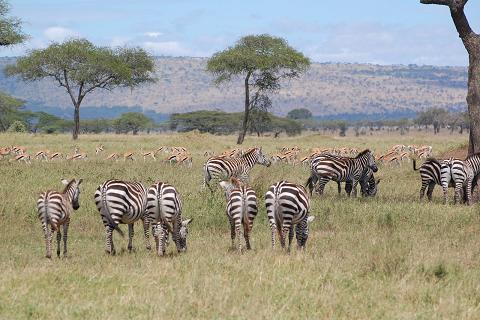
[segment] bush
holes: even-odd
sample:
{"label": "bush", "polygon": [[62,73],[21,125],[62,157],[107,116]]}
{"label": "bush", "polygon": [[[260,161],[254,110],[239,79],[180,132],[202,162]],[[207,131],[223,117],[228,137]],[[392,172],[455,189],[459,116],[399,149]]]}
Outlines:
{"label": "bush", "polygon": [[22,122],[17,120],[13,122],[8,129],[7,132],[25,133],[27,132],[27,126]]}

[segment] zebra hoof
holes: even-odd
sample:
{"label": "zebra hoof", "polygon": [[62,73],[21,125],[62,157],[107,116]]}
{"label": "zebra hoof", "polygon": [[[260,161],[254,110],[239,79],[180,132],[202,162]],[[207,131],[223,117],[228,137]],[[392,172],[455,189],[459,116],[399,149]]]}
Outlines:
{"label": "zebra hoof", "polygon": [[51,259],[51,255],[47,255],[45,256],[47,259]]}

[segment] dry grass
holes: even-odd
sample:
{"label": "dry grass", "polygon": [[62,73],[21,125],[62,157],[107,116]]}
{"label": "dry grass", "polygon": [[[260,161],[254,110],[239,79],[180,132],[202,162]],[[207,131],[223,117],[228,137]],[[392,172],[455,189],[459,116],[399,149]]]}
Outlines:
{"label": "dry grass", "polygon": [[[325,197],[313,199],[312,212],[317,218],[312,225],[306,252],[287,255],[279,250],[271,251],[265,211],[262,198],[259,215],[254,225],[251,252],[239,255],[229,249],[230,244],[228,224],[224,212],[224,200],[220,191],[212,197],[200,188],[202,179],[203,151],[210,149],[218,151],[234,145],[235,137],[184,134],[171,136],[118,136],[114,135],[82,136],[77,145],[91,157],[85,162],[34,163],[30,166],[0,161],[0,215],[1,219],[0,252],[0,319],[33,318],[89,318],[93,319],[146,318],[275,318],[412,319],[476,319],[480,313],[480,222],[477,207],[441,205],[439,188],[434,192],[434,203],[418,202],[419,178],[407,162],[401,167],[381,168],[379,174],[383,178],[378,197],[373,199],[349,199],[336,196],[336,185],[328,183]],[[140,224],[136,226],[135,253],[122,252],[114,257],[104,255],[104,229],[93,202],[93,190],[104,180],[112,177],[143,181],[146,185],[161,179],[176,185],[183,197],[185,216],[193,218],[187,254],[175,254],[171,244],[168,257],[160,258],[144,249]],[[72,219],[69,243],[69,259],[44,259],[43,233],[36,217],[35,202],[38,192],[47,188],[60,188],[60,177],[83,177],[81,207]],[[396,143],[430,144],[439,152],[464,144],[467,136],[449,135],[436,136],[428,135],[404,136],[388,135],[354,138],[343,138],[310,135],[299,138],[248,138],[245,145],[262,145],[270,154],[279,146],[296,144],[305,149],[316,146],[345,146],[370,147],[380,153]],[[194,155],[193,169],[172,167],[160,162],[111,162],[95,159],[94,148],[98,142],[104,142],[107,152],[148,149],[163,145],[183,145]],[[256,167],[252,174],[252,185],[262,196],[270,184],[281,179],[304,182],[308,174],[308,168],[283,166]],[[46,147],[53,151],[72,151],[74,144],[67,135],[45,136],[0,135],[0,146],[14,144],[25,145],[32,152]],[[117,248],[126,246],[126,240],[114,235]]]}

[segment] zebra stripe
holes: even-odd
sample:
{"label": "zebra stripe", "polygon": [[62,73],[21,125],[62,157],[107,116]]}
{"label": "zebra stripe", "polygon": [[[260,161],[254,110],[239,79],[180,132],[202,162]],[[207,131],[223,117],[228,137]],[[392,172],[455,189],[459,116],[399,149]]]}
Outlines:
{"label": "zebra stripe", "polygon": [[209,182],[213,179],[225,180],[231,177],[235,177],[244,182],[248,181],[249,172],[256,163],[269,167],[271,163],[267,156],[262,153],[262,148],[257,147],[251,149],[239,158],[215,157],[210,158],[204,165],[204,185],[208,186],[210,190],[212,190],[209,184]]}
{"label": "zebra stripe", "polygon": [[473,179],[480,173],[480,154],[473,154],[465,159],[464,161],[457,159],[451,159],[449,165],[450,170],[442,171],[442,184],[444,195],[444,203],[447,203],[448,193],[448,186],[447,181],[452,180],[455,186],[455,190],[454,203],[460,202],[463,190],[464,192],[468,206],[471,204],[472,188]]}
{"label": "zebra stripe", "polygon": [[122,237],[123,233],[118,224],[128,224],[129,237],[128,246],[128,250],[131,251],[133,247],[132,243],[134,234],[134,223],[141,219],[143,223],[146,247],[149,251],[151,248],[149,240],[149,223],[145,214],[147,198],[147,190],[141,183],[133,182],[126,182],[118,180],[108,180],[96,189],[94,196],[95,202],[102,219],[106,232],[106,253],[114,255],[115,250],[112,238],[113,229],[118,231]]}
{"label": "zebra stripe", "polygon": [[162,182],[158,182],[150,187],[147,192],[147,202],[146,213],[149,223],[153,226],[157,252],[160,256],[164,255],[166,250],[166,243],[170,232],[179,252],[186,251],[187,247],[186,239],[188,234],[188,225],[193,219],[182,220],[182,205],[179,193],[173,186]]}
{"label": "zebra stripe", "polygon": [[[450,176],[449,172],[450,172],[449,162],[451,159],[442,160],[438,160],[434,158],[428,158],[417,170],[416,165],[416,161],[417,160],[413,159],[413,171],[419,171],[421,180],[420,199],[424,199],[423,198],[425,194],[425,190],[427,190],[427,197],[430,202],[432,199],[432,195],[435,185],[439,185],[442,186],[442,171],[444,171],[444,179]],[[449,181],[445,181],[447,186],[454,186]]]}
{"label": "zebra stripe", "polygon": [[[237,179],[232,178],[233,183],[224,181],[219,182],[221,186],[225,191],[225,195],[227,200],[226,213],[230,224],[231,232],[232,247],[237,249],[240,253],[242,251],[241,236],[241,226],[243,226],[243,234],[245,241],[247,250],[251,249],[249,234],[253,227],[253,222],[258,212],[257,201],[257,197],[255,191],[251,188],[245,186],[241,186]],[[235,247],[235,238],[238,244]]]}
{"label": "zebra stripe", "polygon": [[[377,194],[378,190],[378,185],[381,179],[375,179],[373,171],[368,167],[364,174],[360,177],[359,181],[361,189],[361,193],[363,197],[373,197]],[[345,183],[345,190],[347,194],[350,194],[353,188],[353,184],[351,180],[347,180]],[[339,184],[341,182],[336,182]],[[353,192],[356,193],[356,190]]]}
{"label": "zebra stripe", "polygon": [[278,232],[282,248],[285,248],[285,238],[288,236],[289,241],[287,250],[289,251],[293,237],[293,227],[295,224],[295,229],[298,247],[300,249],[304,249],[308,238],[308,222],[314,220],[313,216],[309,217],[310,201],[309,197],[303,186],[285,181],[281,181],[269,187],[265,196],[265,200],[268,218],[271,230],[272,249],[275,247],[275,233]]}
{"label": "zebra stripe", "polygon": [[[367,149],[360,153],[355,158],[336,156],[324,154],[314,157],[311,162],[311,175],[307,181],[307,185],[311,194],[316,182],[319,184],[316,190],[320,195],[323,194],[326,183],[331,180],[339,182],[351,181],[353,191],[356,198],[356,187],[362,176],[366,174],[367,170],[370,169],[374,172],[379,171],[371,151]],[[340,194],[340,185],[338,185],[339,191]]]}
{"label": "zebra stripe", "polygon": [[74,178],[69,182],[63,178],[62,183],[66,185],[62,193],[49,190],[41,193],[37,201],[38,216],[41,222],[45,237],[46,247],[46,257],[51,259],[51,251],[52,235],[49,228],[49,224],[52,232],[57,232],[57,256],[60,257],[60,244],[62,236],[60,230],[60,226],[63,226],[63,236],[64,248],[63,255],[67,256],[67,243],[69,222],[72,211],[79,209],[79,197],[80,193],[79,186],[83,180],[79,179],[77,182]]}

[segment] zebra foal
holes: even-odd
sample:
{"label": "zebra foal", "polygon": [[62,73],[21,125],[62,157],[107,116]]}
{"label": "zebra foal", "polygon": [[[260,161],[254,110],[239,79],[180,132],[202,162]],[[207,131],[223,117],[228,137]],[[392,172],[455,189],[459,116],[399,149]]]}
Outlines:
{"label": "zebra foal", "polygon": [[79,199],[80,191],[79,186],[84,179],[74,180],[69,181],[62,178],[62,182],[65,186],[63,192],[59,192],[50,190],[41,193],[37,201],[38,216],[41,222],[45,237],[46,247],[46,258],[51,258],[51,252],[52,236],[51,232],[57,232],[57,256],[60,257],[60,244],[62,236],[60,229],[63,225],[63,238],[64,246],[63,255],[67,256],[67,241],[70,218],[73,210],[78,210],[79,206]]}

